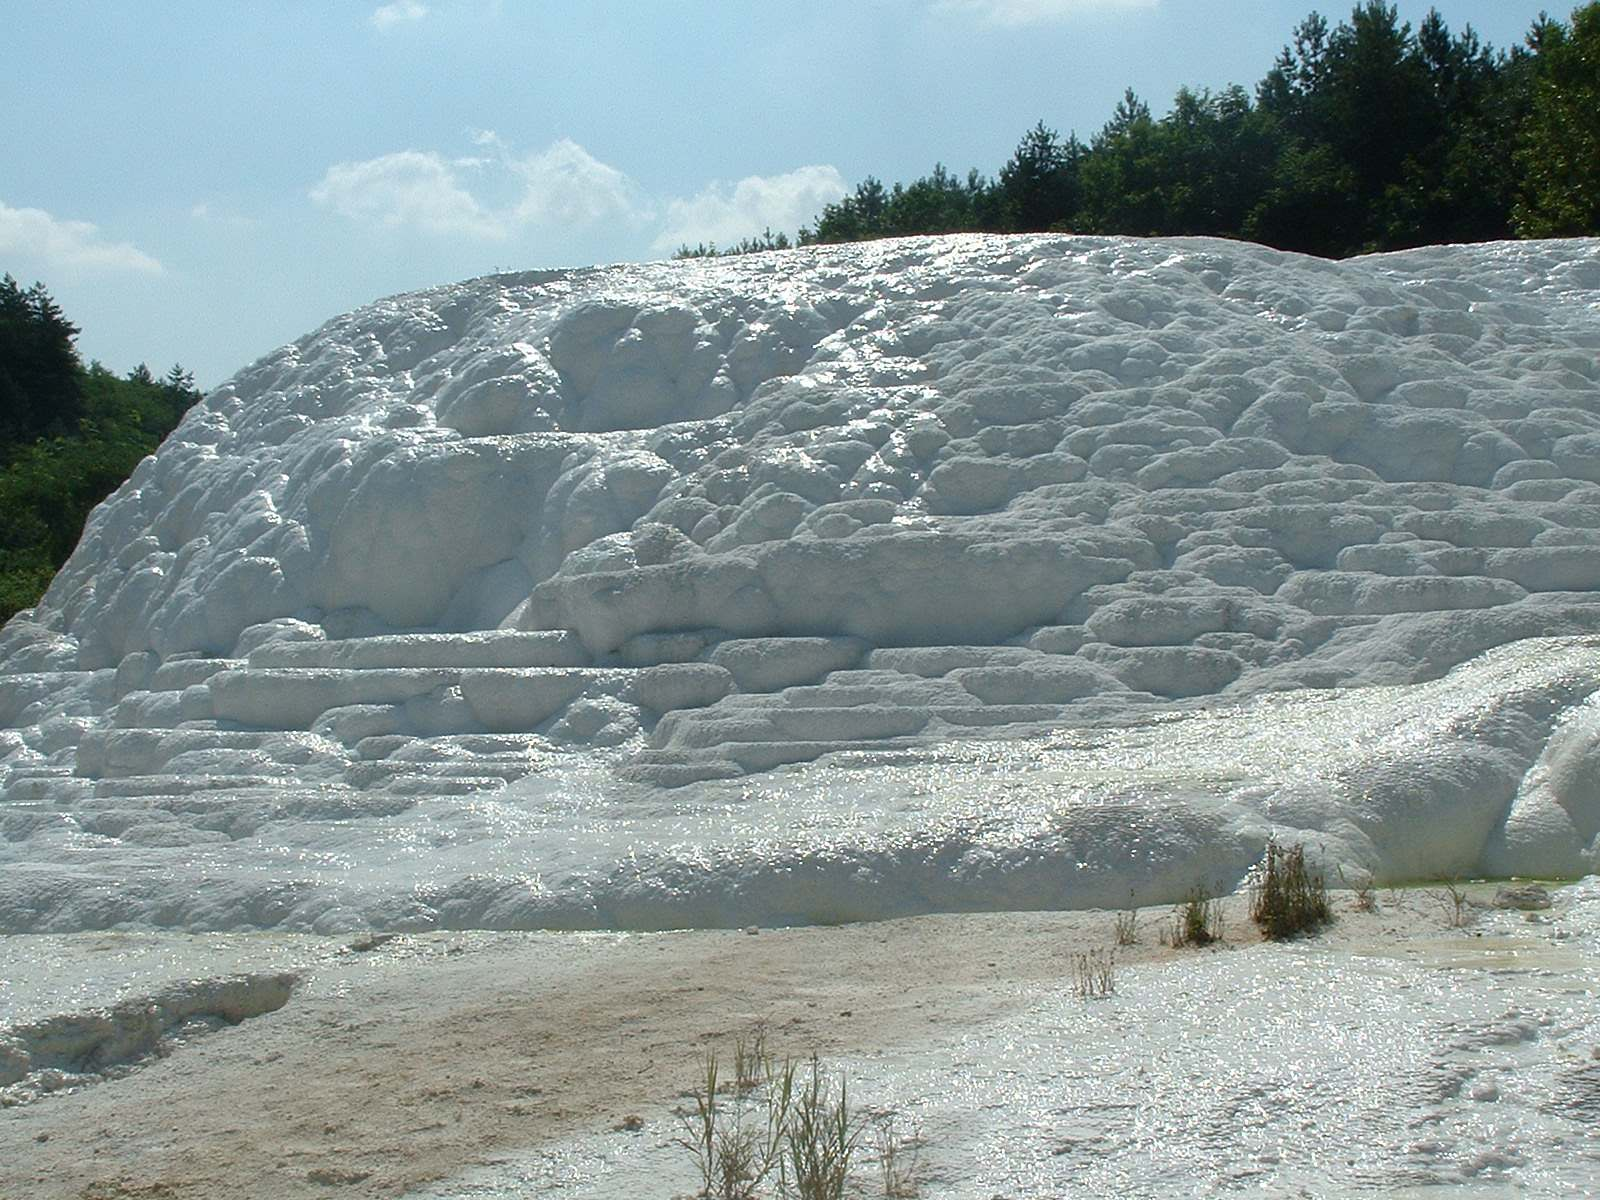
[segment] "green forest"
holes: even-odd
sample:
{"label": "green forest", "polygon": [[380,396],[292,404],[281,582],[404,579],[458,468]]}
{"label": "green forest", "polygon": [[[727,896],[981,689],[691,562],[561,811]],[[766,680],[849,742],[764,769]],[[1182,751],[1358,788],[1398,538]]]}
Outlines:
{"label": "green forest", "polygon": [[[1237,84],[1217,92],[1181,89],[1163,117],[1130,90],[1088,142],[1037,123],[995,175],[957,174],[938,164],[924,177],[890,186],[870,176],[797,233],[797,244],[834,243],[903,235],[972,231],[1228,237],[1329,257],[1444,243],[1600,234],[1600,0],[1583,5],[1565,22],[1541,15],[1520,46],[1503,52],[1481,42],[1469,26],[1455,33],[1435,8],[1415,30],[1387,3],[1369,0],[1336,26],[1313,12],[1252,91]],[[719,252],[715,246],[683,247],[682,258],[786,248],[791,238],[770,231]]]}
{"label": "green forest", "polygon": [[78,331],[40,283],[24,290],[8,273],[0,282],[0,622],[36,602],[76,544],[89,511],[118,486],[199,398],[192,375],[177,365],[159,380],[143,364],[121,378],[94,361],[85,367],[74,345]]}

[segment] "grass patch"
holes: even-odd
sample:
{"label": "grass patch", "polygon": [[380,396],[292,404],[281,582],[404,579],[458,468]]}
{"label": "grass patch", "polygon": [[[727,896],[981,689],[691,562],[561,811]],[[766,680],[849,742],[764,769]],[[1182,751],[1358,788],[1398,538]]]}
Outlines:
{"label": "grass patch", "polygon": [[790,1186],[798,1200],[842,1200],[848,1180],[851,1163],[863,1131],[861,1120],[851,1114],[846,1081],[841,1074],[835,1099],[831,1081],[814,1054],[810,1060],[809,1076],[798,1089],[784,1132],[786,1174],[780,1180],[780,1191],[787,1196]]}
{"label": "grass patch", "polygon": [[1251,887],[1250,916],[1268,939],[1281,940],[1314,930],[1329,920],[1331,916],[1324,875],[1307,867],[1303,845],[1282,847],[1269,840],[1259,873]]}
{"label": "grass patch", "polygon": [[[736,1041],[731,1079],[724,1073],[715,1050],[707,1051],[698,1085],[688,1093],[694,1108],[678,1112],[682,1133],[674,1142],[692,1156],[703,1185],[699,1195],[720,1200],[754,1200],[768,1194],[805,1200],[843,1200],[867,1121],[851,1107],[846,1078],[827,1071],[813,1054],[806,1069],[792,1058],[777,1059],[767,1048],[763,1034]],[[904,1139],[897,1139],[890,1129],[888,1151],[880,1139],[878,1158],[886,1179],[913,1190],[887,1194],[914,1195],[915,1153],[906,1158]]]}

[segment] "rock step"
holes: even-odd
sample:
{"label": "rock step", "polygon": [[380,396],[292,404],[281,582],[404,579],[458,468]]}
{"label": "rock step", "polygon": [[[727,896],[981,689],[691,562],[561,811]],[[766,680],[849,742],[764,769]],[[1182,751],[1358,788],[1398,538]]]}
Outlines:
{"label": "rock step", "polygon": [[90,783],[93,797],[101,799],[128,798],[178,797],[199,793],[273,787],[282,784],[282,776],[255,774],[191,774],[153,773],[143,775],[80,782]]}
{"label": "rock step", "polygon": [[727,759],[708,758],[696,761],[653,763],[630,762],[619,767],[615,773],[622,781],[674,788],[709,780],[735,778],[745,774],[745,769],[739,764]]}
{"label": "rock step", "polygon": [[717,708],[669,714],[658,723],[651,745],[659,749],[698,749],[724,745],[793,739],[797,742],[856,741],[907,736],[920,732],[929,721],[929,710],[877,705],[860,705],[852,707],[796,707],[780,706],[738,709],[725,713]]}
{"label": "rock step", "polygon": [[381,794],[405,797],[426,798],[440,796],[465,795],[488,791],[496,791],[504,787],[507,781],[490,777],[444,777],[408,773],[395,776],[382,787],[373,789]]}
{"label": "rock step", "polygon": [[206,682],[213,676],[225,670],[239,669],[246,665],[245,660],[220,659],[175,659],[164,663],[155,670],[145,691],[154,693],[181,692],[189,687]]}
{"label": "rock step", "polygon": [[358,669],[316,668],[271,668],[225,671],[209,680],[211,706],[216,718],[262,729],[306,730],[328,710],[366,705],[400,705],[443,689],[457,688],[483,731],[498,733],[527,732],[555,715],[571,701],[586,692],[616,695],[625,691],[633,672],[620,669],[539,667],[527,668],[374,668]]}
{"label": "rock step", "polygon": [[258,752],[262,760],[300,768],[330,758],[329,745],[324,740],[305,733],[183,728],[177,729],[101,729],[86,731],[77,748],[77,775],[93,779],[128,777],[161,773],[168,764],[184,755]]}
{"label": "rock step", "polygon": [[182,690],[128,692],[117,704],[111,714],[112,723],[118,728],[176,728],[189,721],[211,719],[213,715],[208,688],[197,683]]}
{"label": "rock step", "polygon": [[88,794],[92,785],[89,781],[62,775],[13,777],[0,784],[0,802],[13,803],[49,802],[54,803],[69,801]]}
{"label": "rock step", "polygon": [[32,762],[9,767],[8,778],[15,780],[20,779],[45,779],[71,777],[72,767],[64,765],[45,762]]}
{"label": "rock step", "polygon": [[7,804],[0,808],[0,841],[20,842],[26,840],[42,830],[51,829],[63,833],[75,832],[76,828],[69,815],[53,805],[39,804]]}
{"label": "rock step", "polygon": [[454,634],[390,635],[328,641],[272,642],[251,651],[248,661],[251,668],[332,668],[348,670],[367,670],[397,668],[507,668],[578,667],[590,665],[591,657],[575,635],[565,631],[522,632],[493,630]]}
{"label": "rock step", "polygon": [[731,761],[747,772],[762,772],[779,766],[813,761],[827,754],[856,751],[882,751],[887,749],[908,748],[918,745],[918,739],[909,737],[870,740],[746,742],[727,745],[717,748],[717,757]]}
{"label": "rock step", "polygon": [[520,764],[500,764],[469,760],[454,760],[438,762],[380,760],[352,764],[344,773],[345,781],[352,787],[364,789],[380,786],[401,777],[480,782],[489,787],[522,778],[534,770],[534,765],[525,761]]}

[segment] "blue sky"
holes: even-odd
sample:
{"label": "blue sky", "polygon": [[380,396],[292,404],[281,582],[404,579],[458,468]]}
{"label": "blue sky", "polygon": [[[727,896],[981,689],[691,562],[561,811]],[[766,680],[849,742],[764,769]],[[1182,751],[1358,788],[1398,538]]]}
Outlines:
{"label": "blue sky", "polygon": [[[909,180],[939,162],[993,173],[1034,120],[1087,137],[1131,85],[1161,114],[1178,86],[1253,85],[1314,3],[1304,0],[839,0],[203,0],[125,4],[105,0],[6,0],[0,44],[0,271],[44,283],[83,330],[80,351],[122,372],[143,358],[159,371],[180,360],[208,386],[329,317],[386,294],[493,271],[664,257],[676,244],[796,227],[866,175]],[[1439,0],[1453,30],[1469,23],[1497,47],[1518,42],[1542,7],[1565,17],[1560,0]],[[1399,0],[1400,15],[1415,24],[1431,5]],[[1348,15],[1343,3],[1321,6],[1332,19]]]}

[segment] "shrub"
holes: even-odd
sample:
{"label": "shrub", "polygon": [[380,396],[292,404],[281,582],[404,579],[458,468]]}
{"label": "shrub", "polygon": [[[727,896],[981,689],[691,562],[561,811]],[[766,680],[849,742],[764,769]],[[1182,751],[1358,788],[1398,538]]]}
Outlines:
{"label": "shrub", "polygon": [[1340,872],[1341,881],[1353,892],[1356,910],[1370,914],[1379,910],[1373,879],[1371,873],[1363,872],[1353,881],[1346,877],[1341,867]]}
{"label": "shrub", "polygon": [[1316,928],[1331,918],[1324,876],[1307,868],[1303,846],[1280,847],[1269,840],[1259,873],[1251,889],[1250,916],[1267,938],[1275,940],[1285,939]]}
{"label": "shrub", "polygon": [[1436,894],[1446,911],[1449,922],[1452,927],[1460,928],[1470,923],[1471,917],[1468,894],[1460,885],[1458,879],[1453,878],[1440,880],[1442,891]]}

